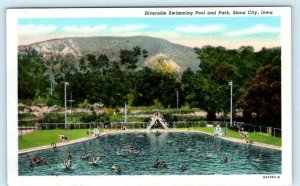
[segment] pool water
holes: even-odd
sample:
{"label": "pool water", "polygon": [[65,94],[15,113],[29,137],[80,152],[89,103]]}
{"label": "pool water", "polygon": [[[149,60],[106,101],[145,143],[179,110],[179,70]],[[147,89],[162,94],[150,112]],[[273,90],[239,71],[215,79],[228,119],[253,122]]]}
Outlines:
{"label": "pool water", "polygon": [[[105,135],[98,138],[83,142],[54,149],[43,150],[19,155],[19,175],[119,175],[207,175],[220,174],[224,175],[235,174],[281,174],[281,151],[257,147],[245,144],[234,143],[204,134],[189,132],[174,132],[144,133],[140,132],[138,133],[130,133]],[[101,156],[98,165],[89,164],[90,159],[81,159],[80,157],[86,151],[90,152],[91,156]],[[42,163],[29,167],[30,157],[47,158],[49,164]],[[68,160],[67,155],[71,151],[73,166],[71,169],[65,169],[63,163]],[[167,167],[163,168],[158,168],[154,166],[156,158],[167,163]],[[132,146],[140,152],[138,153],[132,153],[125,150],[128,145]],[[112,165],[118,165],[122,167],[122,171],[120,172],[111,169]],[[226,164],[219,160],[221,156],[227,156],[229,160]],[[186,165],[188,170],[182,170],[178,167],[182,165]]]}

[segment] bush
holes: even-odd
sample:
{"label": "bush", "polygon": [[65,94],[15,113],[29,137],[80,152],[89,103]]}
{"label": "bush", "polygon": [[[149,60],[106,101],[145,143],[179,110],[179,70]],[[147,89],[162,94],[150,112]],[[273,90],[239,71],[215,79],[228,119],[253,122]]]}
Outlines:
{"label": "bush", "polygon": [[178,121],[178,117],[174,115],[173,115],[170,113],[164,113],[162,114],[164,118],[167,122]]}
{"label": "bush", "polygon": [[81,115],[80,120],[80,121],[85,122],[97,122],[99,120],[99,116],[97,116],[97,115],[93,113],[93,114],[90,115],[88,114]]}
{"label": "bush", "polygon": [[112,115],[109,117],[110,121],[116,122],[120,122],[124,121],[124,114],[114,114],[116,115]]}
{"label": "bush", "polygon": [[39,119],[39,122],[50,123],[61,123],[65,122],[64,114],[56,113],[46,113],[43,118]]}
{"label": "bush", "polygon": [[164,109],[164,107],[161,102],[157,99],[155,99],[153,100],[155,108],[158,109]]}
{"label": "bush", "polygon": [[176,116],[178,117],[178,121],[204,121],[205,119],[205,117],[201,116]]}
{"label": "bush", "polygon": [[22,114],[18,113],[18,118],[19,120],[30,119],[36,119],[36,116],[32,114],[28,113]]}
{"label": "bush", "polygon": [[36,98],[32,101],[32,105],[42,104],[41,103],[48,105],[46,106],[56,105],[60,105],[60,100],[58,100],[50,96],[44,97],[40,97],[40,96]]}
{"label": "bush", "polygon": [[114,113],[114,109],[110,108],[105,108],[104,110],[104,114],[110,116],[112,116]]}
{"label": "bush", "polygon": [[91,106],[90,102],[89,104],[87,100],[86,100],[83,102],[78,104],[78,107],[81,108],[90,108]]}

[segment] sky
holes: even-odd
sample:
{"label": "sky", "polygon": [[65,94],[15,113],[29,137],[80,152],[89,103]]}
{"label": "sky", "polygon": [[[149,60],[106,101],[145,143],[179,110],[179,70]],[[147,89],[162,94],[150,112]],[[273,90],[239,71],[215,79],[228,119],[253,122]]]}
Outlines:
{"label": "sky", "polygon": [[256,17],[253,16],[249,17],[187,17],[165,18],[102,18],[25,18],[19,19],[18,27],[19,35],[19,45],[24,45],[51,39],[69,37],[109,36],[130,36],[143,35],[165,39],[171,42],[191,47],[201,47],[206,45],[221,46],[231,49],[236,49],[242,46],[253,46],[255,50],[259,50],[263,47],[275,47],[280,46],[280,17]]}

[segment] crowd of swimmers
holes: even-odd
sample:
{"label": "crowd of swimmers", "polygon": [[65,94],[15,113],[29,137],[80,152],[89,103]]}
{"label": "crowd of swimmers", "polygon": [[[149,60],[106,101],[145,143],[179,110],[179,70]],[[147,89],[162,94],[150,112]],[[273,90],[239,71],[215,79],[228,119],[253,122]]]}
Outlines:
{"label": "crowd of swimmers", "polygon": [[[48,165],[48,159],[45,158],[31,157],[29,167],[31,167],[35,165],[46,164]],[[70,169],[73,167],[73,163],[71,159],[73,158],[71,152],[68,152],[67,156],[68,160],[64,161],[64,168],[66,169]],[[167,167],[167,163],[166,162],[159,159],[156,159],[153,166],[156,168],[165,168]],[[99,156],[95,156],[90,159],[89,164],[98,165],[98,160],[99,162],[100,158]],[[123,170],[122,166],[114,164],[112,164],[111,169],[114,170],[119,173]],[[221,156],[219,159],[221,163],[227,163],[229,162],[229,158],[226,156]],[[88,159],[89,156],[90,158],[90,153],[86,151],[81,156],[82,159]],[[179,167],[180,170],[184,171],[188,169],[188,166],[185,164],[181,164]],[[258,158],[255,159],[258,161],[263,161],[262,154],[259,154]]]}
{"label": "crowd of swimmers", "polygon": [[[65,161],[64,164],[65,169],[71,169],[72,167],[72,161],[70,159],[74,158],[73,157],[71,153],[72,152],[68,152],[67,157],[69,159]],[[99,156],[94,156],[96,157],[92,157],[89,162],[89,164],[98,165],[98,160],[99,162],[100,158]],[[82,159],[87,159],[89,158],[91,154],[87,151],[86,151],[79,157]]]}
{"label": "crowd of swimmers", "polygon": [[[100,157],[96,156],[90,158],[91,154],[87,151],[86,151],[79,157],[82,159],[90,159],[89,163],[94,165],[98,165],[98,161],[100,160]],[[31,167],[35,165],[44,164],[48,164],[48,159],[44,158],[32,157],[30,160],[29,167]],[[70,151],[67,155],[68,160],[64,161],[64,165],[65,169],[71,169],[73,165],[72,160],[71,160],[73,157]],[[159,168],[163,168],[167,167],[167,163],[166,162],[159,159],[156,159],[154,163],[154,167]],[[139,150],[135,147],[131,145],[127,145],[124,149],[126,151],[134,154],[138,154]],[[245,131],[243,127],[239,128],[238,132],[241,136],[242,138],[247,140],[248,142],[248,135],[247,131]],[[119,165],[112,164],[111,169],[116,171],[120,173],[121,172],[123,168]],[[68,136],[64,133],[60,133],[59,137],[61,142],[64,142],[68,140]],[[230,159],[226,156],[222,156],[218,159],[223,163],[228,163]],[[188,169],[187,165],[183,164],[179,166],[180,170],[184,171]],[[221,130],[218,125],[215,130],[218,134],[222,133],[222,130]],[[180,147],[178,152],[186,152],[186,148],[184,147]],[[210,143],[209,137],[205,137],[203,141],[207,143]],[[122,125],[120,130],[126,130],[126,126]],[[52,142],[51,146],[56,149],[56,144]],[[262,159],[262,155],[260,155],[257,159],[261,161]],[[89,130],[87,130],[87,134],[88,136],[91,134]]]}
{"label": "crowd of swimmers", "polygon": [[43,158],[34,157],[30,158],[30,160],[29,167],[31,167],[35,165],[40,165],[41,163],[44,164],[48,164],[48,159],[47,158]]}

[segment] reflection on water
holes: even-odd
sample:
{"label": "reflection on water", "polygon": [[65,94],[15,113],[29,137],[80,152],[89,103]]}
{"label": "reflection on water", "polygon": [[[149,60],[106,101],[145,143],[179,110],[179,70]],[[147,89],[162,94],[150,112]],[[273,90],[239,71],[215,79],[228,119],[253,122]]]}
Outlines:
{"label": "reflection on water", "polygon": [[[19,175],[120,175],[177,175],[181,174],[188,175],[232,174],[270,174],[281,173],[281,151],[274,150],[229,142],[203,134],[195,133],[171,132],[153,132],[149,133],[131,133],[107,135],[99,138],[84,142],[54,149],[50,149],[19,155]],[[49,164],[38,163],[30,167],[30,162],[32,157],[43,158],[47,158]],[[71,169],[64,169],[63,162],[68,159],[68,151],[73,155],[72,161],[73,165]],[[154,166],[156,159],[163,161],[168,165],[164,168],[158,168]],[[99,165],[94,165],[89,163],[91,157],[100,156]],[[227,163],[220,162],[220,156],[225,156],[229,159]],[[90,153],[90,158],[84,159],[80,158],[86,152]],[[111,168],[113,165],[122,167],[121,172]]]}

